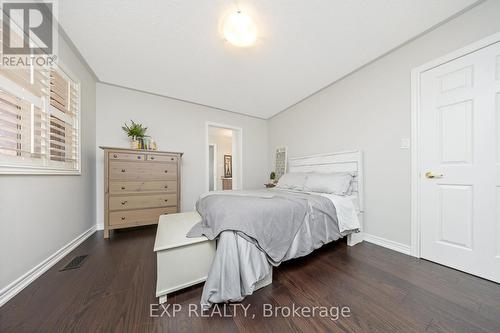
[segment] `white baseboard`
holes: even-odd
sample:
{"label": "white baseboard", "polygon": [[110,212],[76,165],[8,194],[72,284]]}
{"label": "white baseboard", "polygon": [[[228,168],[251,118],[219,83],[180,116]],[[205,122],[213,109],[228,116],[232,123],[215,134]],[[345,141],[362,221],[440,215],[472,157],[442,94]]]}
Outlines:
{"label": "white baseboard", "polygon": [[411,251],[411,247],[408,245],[397,242],[390,240],[377,236],[365,233],[364,236],[364,241],[366,241],[395,251],[408,255],[410,255]]}
{"label": "white baseboard", "polygon": [[96,226],[96,230],[104,230],[104,225],[102,224],[97,224]]}
{"label": "white baseboard", "polygon": [[39,264],[1,290],[0,291],[0,307],[2,306],[36,279],[53,266],[60,260],[93,234],[97,230],[95,225],[68,243]]}

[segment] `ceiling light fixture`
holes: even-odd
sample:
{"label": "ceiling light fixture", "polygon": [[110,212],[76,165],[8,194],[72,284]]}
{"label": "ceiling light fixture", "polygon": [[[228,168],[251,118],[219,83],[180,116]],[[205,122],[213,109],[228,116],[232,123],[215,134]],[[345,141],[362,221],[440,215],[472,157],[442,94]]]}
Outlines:
{"label": "ceiling light fixture", "polygon": [[254,22],[251,17],[246,14],[241,12],[239,9],[238,11],[229,15],[225,20],[223,26],[223,33],[226,40],[235,46],[240,47],[246,47],[250,46],[254,44],[257,38],[257,28]]}

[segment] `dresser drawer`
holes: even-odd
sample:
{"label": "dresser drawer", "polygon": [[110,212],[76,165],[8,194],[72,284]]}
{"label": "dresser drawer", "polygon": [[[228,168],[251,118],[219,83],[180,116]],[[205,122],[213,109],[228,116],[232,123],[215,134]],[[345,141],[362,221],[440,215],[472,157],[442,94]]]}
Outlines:
{"label": "dresser drawer", "polygon": [[177,193],[171,194],[147,195],[123,196],[113,196],[109,197],[109,210],[119,210],[134,209],[149,208],[171,206],[177,206]]}
{"label": "dresser drawer", "polygon": [[177,163],[178,159],[178,157],[177,156],[167,155],[157,155],[149,154],[147,155],[147,159],[148,161],[161,162],[166,162]]}
{"label": "dresser drawer", "polygon": [[132,162],[117,162],[113,161],[109,163],[109,176],[110,180],[172,180],[177,179],[177,164],[169,163],[160,163],[146,162],[142,163]]}
{"label": "dresser drawer", "polygon": [[177,180],[170,180],[168,181],[127,181],[129,182],[121,181],[111,181],[109,186],[109,190],[110,194],[130,193],[143,192],[177,192]]}
{"label": "dresser drawer", "polygon": [[137,225],[148,224],[153,223],[157,223],[160,215],[165,214],[177,213],[177,207],[166,207],[164,208],[145,209],[137,210],[126,211],[116,212],[111,212],[109,215],[109,223],[111,226],[136,224]]}
{"label": "dresser drawer", "polygon": [[142,161],[146,160],[146,156],[145,154],[125,153],[109,153],[109,159],[112,160],[116,160],[135,161]]}

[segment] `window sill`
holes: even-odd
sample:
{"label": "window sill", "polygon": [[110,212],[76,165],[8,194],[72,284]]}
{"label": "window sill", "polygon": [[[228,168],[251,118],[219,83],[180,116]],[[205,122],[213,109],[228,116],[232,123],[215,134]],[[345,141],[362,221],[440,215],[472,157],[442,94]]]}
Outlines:
{"label": "window sill", "polygon": [[53,168],[49,168],[45,167],[41,168],[33,167],[9,166],[0,166],[0,175],[66,175],[81,176],[81,169],[76,170],[72,170]]}

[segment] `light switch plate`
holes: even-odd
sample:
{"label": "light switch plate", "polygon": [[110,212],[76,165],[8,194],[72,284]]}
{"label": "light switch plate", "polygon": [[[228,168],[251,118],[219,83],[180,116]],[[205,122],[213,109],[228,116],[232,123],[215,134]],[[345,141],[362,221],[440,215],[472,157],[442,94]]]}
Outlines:
{"label": "light switch plate", "polygon": [[409,149],[410,147],[410,139],[408,138],[402,138],[400,144],[400,148],[403,149]]}

